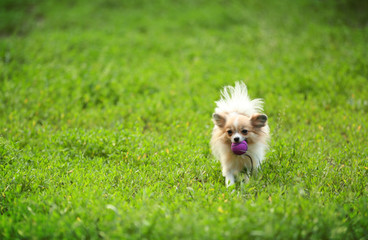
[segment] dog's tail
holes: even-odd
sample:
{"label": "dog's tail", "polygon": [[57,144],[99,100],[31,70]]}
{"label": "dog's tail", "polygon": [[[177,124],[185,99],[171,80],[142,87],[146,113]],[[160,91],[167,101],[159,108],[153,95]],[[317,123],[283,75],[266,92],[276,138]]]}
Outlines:
{"label": "dog's tail", "polygon": [[221,92],[222,95],[220,100],[216,102],[217,106],[215,110],[216,113],[229,112],[227,113],[236,112],[250,116],[256,113],[261,113],[263,110],[263,99],[256,99],[250,100],[247,89],[246,85],[242,82],[236,82],[235,87],[231,86],[226,86]]}

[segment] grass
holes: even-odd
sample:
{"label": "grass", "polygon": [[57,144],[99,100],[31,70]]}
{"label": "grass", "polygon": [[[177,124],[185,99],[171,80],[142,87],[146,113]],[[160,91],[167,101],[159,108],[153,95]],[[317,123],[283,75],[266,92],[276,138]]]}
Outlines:
{"label": "grass", "polygon": [[[0,85],[0,239],[7,239],[184,239],[366,239],[368,235],[368,149],[366,144],[368,116],[368,36],[366,4],[355,1],[155,1],[36,1],[2,1],[0,18]],[[212,126],[211,116],[222,87],[240,80],[247,83],[251,97],[263,97],[272,133],[271,146],[259,175],[252,177],[249,183],[226,189],[219,164],[211,155],[209,145]]]}

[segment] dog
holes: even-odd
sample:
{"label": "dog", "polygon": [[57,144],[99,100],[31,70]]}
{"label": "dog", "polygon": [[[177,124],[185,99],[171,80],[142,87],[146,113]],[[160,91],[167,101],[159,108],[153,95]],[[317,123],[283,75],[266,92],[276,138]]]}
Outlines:
{"label": "dog", "polygon": [[[251,100],[248,95],[248,91],[246,85],[241,82],[237,82],[234,86],[226,86],[221,92],[221,99],[215,102],[217,106],[212,116],[214,127],[212,133],[212,137],[210,142],[212,153],[221,163],[222,173],[225,178],[225,182],[227,187],[234,184],[237,176],[244,170],[248,173],[256,172],[263,160],[268,147],[268,143],[270,139],[270,130],[267,122],[268,118],[263,112],[263,99],[255,99]],[[240,143],[246,141],[248,148],[245,154],[237,155],[231,150],[231,145],[235,143]],[[246,183],[249,179],[248,175],[244,175]]]}

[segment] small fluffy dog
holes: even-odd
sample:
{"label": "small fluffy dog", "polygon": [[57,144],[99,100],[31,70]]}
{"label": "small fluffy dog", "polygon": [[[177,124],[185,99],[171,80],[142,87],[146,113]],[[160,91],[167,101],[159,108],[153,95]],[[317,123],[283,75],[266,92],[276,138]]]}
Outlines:
{"label": "small fluffy dog", "polygon": [[[245,169],[249,172],[256,171],[263,159],[268,146],[267,144],[270,138],[266,115],[262,113],[263,109],[263,101],[259,99],[250,100],[247,91],[246,84],[237,82],[234,87],[230,86],[226,86],[221,93],[222,95],[221,99],[216,102],[217,106],[213,115],[213,121],[215,125],[212,134],[212,138],[210,143],[213,155],[221,162],[223,176],[226,178],[226,187],[235,183],[235,178],[241,171]],[[248,143],[248,149],[244,155],[235,155],[231,149],[231,144],[245,141]],[[245,180],[248,181],[249,177],[245,175]]]}

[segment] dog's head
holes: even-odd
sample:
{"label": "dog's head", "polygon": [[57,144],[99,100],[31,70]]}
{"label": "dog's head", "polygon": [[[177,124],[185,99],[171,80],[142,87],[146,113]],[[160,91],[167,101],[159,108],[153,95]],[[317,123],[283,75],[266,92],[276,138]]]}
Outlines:
{"label": "dog's head", "polygon": [[250,117],[241,114],[235,113],[213,113],[213,121],[218,128],[223,132],[223,136],[227,141],[231,141],[232,143],[241,142],[245,140],[250,144],[251,144],[260,140],[260,136],[264,134],[263,128],[267,125],[267,116],[264,114],[254,114]]}

